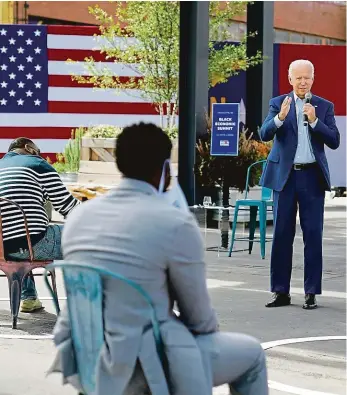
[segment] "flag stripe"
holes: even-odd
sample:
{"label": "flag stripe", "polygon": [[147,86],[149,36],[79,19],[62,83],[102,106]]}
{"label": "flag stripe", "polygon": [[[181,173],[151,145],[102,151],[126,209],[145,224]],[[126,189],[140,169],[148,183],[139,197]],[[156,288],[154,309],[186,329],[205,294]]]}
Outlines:
{"label": "flag stripe", "polygon": [[[92,88],[95,86],[91,83],[87,83],[85,84],[77,83],[79,82],[71,79],[73,78],[69,75],[49,75],[48,78],[48,85],[51,87],[73,87],[88,88]],[[119,79],[121,83],[124,83],[129,82],[130,78],[128,77],[120,77]],[[136,82],[142,79],[142,77],[135,77],[134,82]]]}
{"label": "flag stripe", "polygon": [[72,49],[91,50],[95,50],[103,48],[110,48],[115,46],[117,47],[124,48],[127,42],[130,43],[136,41],[135,38],[114,37],[112,44],[105,38],[100,36],[96,37],[91,36],[71,35],[57,35],[47,34],[47,48],[52,49],[62,49],[66,50]]}
{"label": "flag stripe", "polygon": [[120,114],[139,115],[141,114],[146,115],[150,114],[156,116],[157,112],[154,105],[151,103],[130,103],[122,102],[118,103],[114,102],[109,103],[107,102],[79,102],[57,101],[49,101],[48,104],[48,109],[49,113],[76,114]]}
{"label": "flag stripe", "polygon": [[[54,75],[72,75],[70,74],[79,75],[91,75],[90,71],[86,69],[84,63],[67,63],[64,61],[48,61],[48,73]],[[115,75],[119,76],[132,77],[138,77],[142,75],[136,70],[137,66],[134,64],[127,65],[122,63],[105,62],[101,62],[95,64],[96,70],[101,71],[106,69],[112,71]]]}
{"label": "flag stripe", "polygon": [[[44,139],[40,138],[42,139],[35,139],[33,140],[38,146],[42,152],[62,152],[68,140],[66,139]],[[8,148],[13,140],[14,139],[6,139],[2,138],[1,140],[0,138],[0,152],[7,152]]]}
{"label": "flag stripe", "polygon": [[47,54],[48,60],[55,61],[66,61],[67,59],[71,59],[75,61],[84,61],[84,59],[88,57],[93,57],[94,61],[109,62],[113,59],[106,59],[106,54],[99,52],[101,51],[91,50],[69,49],[70,50],[52,49],[48,49]]}
{"label": "flag stripe", "polygon": [[132,89],[122,90],[118,92],[113,90],[106,90],[94,88],[83,87],[83,83],[78,87],[48,87],[48,101],[85,102],[113,102],[122,103],[120,102],[131,103],[151,103],[150,99],[145,99],[141,97],[141,90]]}
{"label": "flag stripe", "polygon": [[[15,127],[58,127],[70,127],[89,126],[101,124],[105,124],[119,126],[125,126],[134,123],[141,122],[152,122],[156,124],[160,124],[160,115],[147,115],[135,114],[130,116],[127,114],[119,114],[115,115],[111,114],[99,114],[85,113],[81,114],[75,113],[44,113],[40,114],[30,113],[21,114],[20,116],[14,116],[13,114],[5,113],[0,113],[0,125],[5,125]],[[70,102],[68,106],[73,106]],[[143,103],[142,104],[148,105],[149,104]]]}
{"label": "flag stripe", "polygon": [[16,137],[22,136],[26,137],[30,139],[38,139],[42,138],[49,139],[68,139],[71,137],[72,127],[52,127],[47,127],[0,127],[0,133],[1,139],[13,139],[15,135]]}
{"label": "flag stripe", "polygon": [[75,35],[88,36],[92,36],[95,34],[100,34],[100,31],[98,26],[77,26],[55,25],[48,25],[47,28],[47,32],[48,34],[57,35]]}

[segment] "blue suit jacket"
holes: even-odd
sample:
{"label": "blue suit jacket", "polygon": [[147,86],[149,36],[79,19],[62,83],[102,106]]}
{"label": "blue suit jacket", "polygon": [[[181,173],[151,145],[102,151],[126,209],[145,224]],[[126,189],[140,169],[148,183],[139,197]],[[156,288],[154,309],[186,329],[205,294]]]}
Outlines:
{"label": "blue suit jacket", "polygon": [[[268,157],[268,161],[260,182],[263,186],[280,192],[284,187],[288,179],[294,162],[298,141],[298,134],[297,119],[293,92],[291,92],[292,101],[289,112],[282,126],[277,128],[274,121],[274,117],[280,112],[281,104],[287,95],[281,95],[270,100],[270,107],[269,112],[260,130],[260,136],[263,141],[270,141],[274,139],[274,143],[271,151]],[[316,114],[318,121],[314,129],[309,126],[309,132],[314,156],[318,164],[322,171],[322,184],[327,191],[331,189],[329,169],[324,149],[325,144],[332,149],[338,149],[340,142],[340,135],[335,123],[334,112],[334,107],[332,103],[318,96],[312,95],[311,104],[316,107]]]}

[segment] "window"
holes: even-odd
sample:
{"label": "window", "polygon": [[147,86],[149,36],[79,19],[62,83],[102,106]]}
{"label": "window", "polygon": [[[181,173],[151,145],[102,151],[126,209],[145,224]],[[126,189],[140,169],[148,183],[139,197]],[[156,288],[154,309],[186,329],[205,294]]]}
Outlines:
{"label": "window", "polygon": [[294,43],[302,43],[303,41],[303,35],[295,32],[290,32],[289,37],[289,42]]}
{"label": "window", "polygon": [[302,42],[309,44],[324,44],[321,38],[317,36],[305,34],[304,37],[304,41]]}
{"label": "window", "polygon": [[275,29],[274,40],[275,43],[286,43],[290,42],[289,37],[289,31],[283,30]]}

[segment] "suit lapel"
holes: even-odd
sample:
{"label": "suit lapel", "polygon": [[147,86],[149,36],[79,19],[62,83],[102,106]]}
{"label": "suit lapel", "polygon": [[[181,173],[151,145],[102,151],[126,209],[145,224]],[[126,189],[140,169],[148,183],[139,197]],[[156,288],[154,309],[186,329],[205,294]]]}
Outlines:
{"label": "suit lapel", "polygon": [[320,109],[319,108],[318,104],[319,100],[317,97],[318,96],[312,95],[312,98],[310,104],[311,102],[311,105],[315,107],[316,116],[318,117],[318,113]]}
{"label": "suit lapel", "polygon": [[298,134],[297,117],[296,111],[296,107],[295,98],[293,92],[292,92],[288,95],[292,98],[292,102],[290,108],[289,114],[289,119],[291,122],[293,129],[296,134]]}

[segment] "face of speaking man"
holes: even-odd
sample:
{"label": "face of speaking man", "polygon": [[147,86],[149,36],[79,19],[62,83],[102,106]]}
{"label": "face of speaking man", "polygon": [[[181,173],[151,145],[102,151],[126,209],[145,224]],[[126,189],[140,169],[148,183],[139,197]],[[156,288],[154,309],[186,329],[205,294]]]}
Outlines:
{"label": "face of speaking man", "polygon": [[289,76],[289,82],[293,87],[294,91],[299,98],[304,99],[306,93],[310,91],[313,84],[314,79],[311,67],[308,65],[296,65],[292,70]]}

